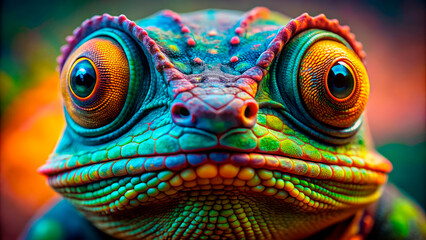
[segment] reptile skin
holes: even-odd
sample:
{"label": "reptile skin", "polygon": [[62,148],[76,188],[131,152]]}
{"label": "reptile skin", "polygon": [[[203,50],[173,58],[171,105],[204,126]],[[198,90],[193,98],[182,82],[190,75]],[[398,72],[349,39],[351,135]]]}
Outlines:
{"label": "reptile skin", "polygon": [[388,239],[423,238],[425,233],[424,215],[412,202],[387,183],[387,175],[392,169],[391,163],[373,149],[363,114],[369,93],[369,81],[364,65],[365,53],[348,28],[322,15],[314,17],[305,14],[292,19],[264,8],[256,8],[246,13],[222,10],[207,10],[179,15],[167,10],[133,23],[124,16],[114,17],[106,14],[88,19],[69,37],[58,60],[65,115],[67,126],[53,154],[39,171],[47,177],[49,185],[65,199],[35,223],[27,235],[27,239],[39,239],[47,236],[60,239],[99,239],[112,237],[122,239],[304,239],[366,239],[369,235]]}

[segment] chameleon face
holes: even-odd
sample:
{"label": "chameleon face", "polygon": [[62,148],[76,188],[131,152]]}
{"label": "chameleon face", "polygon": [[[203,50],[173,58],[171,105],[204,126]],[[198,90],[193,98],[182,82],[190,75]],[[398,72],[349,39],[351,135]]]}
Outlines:
{"label": "chameleon face", "polygon": [[48,176],[48,183],[101,230],[117,238],[131,239],[281,239],[304,238],[360,212],[379,197],[392,165],[371,148],[363,121],[363,115],[369,92],[368,78],[363,63],[364,54],[348,28],[322,16],[312,17],[305,14],[293,20],[263,8],[256,8],[247,13],[211,10],[179,15],[168,10],[134,23],[125,17],[97,16],[84,22],[69,39],[59,60],[61,84],[67,127],[55,151],[40,172]]}

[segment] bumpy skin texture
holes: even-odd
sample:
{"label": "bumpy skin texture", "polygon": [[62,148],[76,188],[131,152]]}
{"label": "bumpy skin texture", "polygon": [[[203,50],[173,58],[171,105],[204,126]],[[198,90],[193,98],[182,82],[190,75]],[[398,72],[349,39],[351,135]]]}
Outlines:
{"label": "bumpy skin texture", "polygon": [[[293,20],[263,8],[256,8],[244,14],[235,11],[209,10],[179,15],[170,11],[165,11],[133,23],[125,17],[97,16],[84,22],[68,40],[59,61],[67,127],[55,151],[40,172],[47,176],[49,184],[100,230],[116,238],[129,239],[262,239],[341,238],[364,237],[370,232],[374,217],[373,204],[381,197],[391,164],[372,149],[361,114],[368,97],[368,79],[363,66],[364,54],[348,27],[340,26],[336,20],[328,20],[322,15],[313,18],[305,14]],[[300,94],[299,66],[312,45],[323,40],[331,41],[331,51],[338,49],[343,53],[334,58],[352,65],[357,82],[353,93],[347,102],[325,95],[324,76],[314,80],[320,88],[313,91],[313,101],[323,101],[316,109],[306,110],[307,100]],[[79,57],[87,57],[99,50],[90,43],[96,41],[114,41],[128,58],[129,76],[124,83],[105,73],[88,101],[81,100],[70,91],[70,67]],[[119,114],[114,107],[103,107],[95,103],[105,99],[105,93],[96,89],[115,89],[117,84],[128,89],[125,102],[121,101],[122,110]],[[327,73],[333,64],[330,57],[323,57],[306,70],[318,67]],[[315,114],[330,108],[335,114],[325,120]],[[70,221],[80,215],[71,211],[68,203],[63,203]],[[115,69],[106,69],[98,58],[98,72],[110,71],[120,75]],[[37,227],[45,217],[35,224],[28,237],[36,237]],[[100,124],[98,115],[116,114]],[[60,223],[63,232],[77,231]],[[47,215],[54,216],[61,211],[58,207]]]}

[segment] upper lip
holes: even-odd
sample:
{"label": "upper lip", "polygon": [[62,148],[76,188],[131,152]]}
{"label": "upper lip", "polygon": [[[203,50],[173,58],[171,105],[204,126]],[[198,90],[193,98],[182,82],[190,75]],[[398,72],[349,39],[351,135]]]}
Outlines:
{"label": "upper lip", "polygon": [[[145,155],[136,153],[128,156],[125,154],[120,153],[120,157],[98,160],[90,159],[94,154],[89,152],[79,155],[52,155],[46,164],[39,168],[39,172],[46,175],[53,175],[80,167],[87,166],[99,163],[105,163],[122,159],[133,158],[141,158],[162,157],[173,156],[181,154],[209,154],[213,152],[222,152],[230,154],[250,154],[267,155],[279,157],[289,158],[310,163],[322,164],[331,166],[332,165],[343,167],[352,167],[386,173],[391,171],[391,166],[385,158],[378,154],[369,152],[363,156],[367,159],[362,159],[359,157],[329,152],[331,154],[335,155],[334,160],[326,158],[320,154],[320,159],[314,159],[304,151],[302,156],[293,156],[280,151],[280,147],[274,151],[262,151],[257,147],[249,146],[245,152],[235,146],[223,143],[222,140],[226,137],[233,136],[233,134],[244,134],[251,129],[241,128],[231,130],[220,136],[214,136],[214,134],[210,134],[203,131],[198,131],[191,129],[187,129],[184,134],[191,134],[195,136],[202,136],[206,141],[211,138],[211,144],[200,143],[201,148],[191,149],[185,148],[182,144],[180,150],[168,153],[145,154]],[[86,158],[84,161],[78,160],[80,158]],[[344,160],[338,159],[344,157]],[[244,137],[245,135],[237,137]],[[181,135],[180,138],[185,135]]]}

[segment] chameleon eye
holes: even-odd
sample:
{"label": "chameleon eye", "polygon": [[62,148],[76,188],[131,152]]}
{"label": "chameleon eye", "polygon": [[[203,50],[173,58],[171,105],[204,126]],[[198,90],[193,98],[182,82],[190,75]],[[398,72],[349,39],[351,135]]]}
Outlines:
{"label": "chameleon eye", "polygon": [[276,64],[275,78],[282,97],[290,115],[290,119],[311,133],[327,141],[337,143],[343,143],[358,130],[362,120],[361,116],[365,108],[369,92],[369,85],[367,73],[361,60],[348,43],[341,37],[333,33],[322,30],[312,29],[295,36],[286,46]]}
{"label": "chameleon eye", "polygon": [[333,40],[321,40],[309,47],[303,57],[300,64],[298,80],[300,93],[304,103],[310,114],[319,121],[334,127],[343,128],[351,127],[360,117],[365,107],[368,96],[368,78],[364,67],[362,63],[353,51],[341,43]]}
{"label": "chameleon eye", "polygon": [[354,91],[355,82],[354,78],[354,74],[350,67],[343,61],[339,61],[333,65],[330,69],[327,74],[326,89],[328,94],[336,100],[338,101],[342,101],[350,97]]}
{"label": "chameleon eye", "polygon": [[[87,128],[97,128],[105,125],[113,121],[119,114],[125,103],[129,82],[129,64],[125,53],[120,45],[114,39],[103,37],[97,37],[89,40],[78,47],[70,57],[69,62],[73,62],[68,71],[70,75],[64,76],[68,86],[63,88],[65,106],[72,120],[81,126]],[[64,69],[67,69],[67,61]]]}
{"label": "chameleon eye", "polygon": [[72,93],[76,98],[80,100],[84,100],[89,99],[94,92],[96,84],[99,82],[98,77],[99,79],[97,68],[91,60],[87,58],[79,58],[74,64],[71,68],[72,69],[70,73],[69,80],[69,87]]}
{"label": "chameleon eye", "polygon": [[61,84],[62,92],[68,125],[79,134],[86,136],[94,136],[103,134],[114,130],[129,118],[137,106],[135,106],[144,95],[145,88],[139,88],[140,84],[144,84],[143,77],[147,75],[143,55],[134,41],[125,34],[116,30],[100,30],[87,37],[78,45],[67,59],[62,69],[61,76]]}

